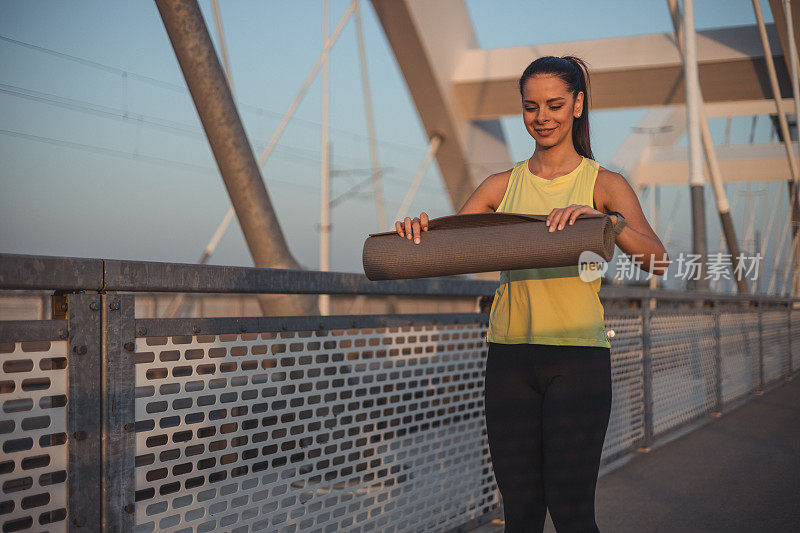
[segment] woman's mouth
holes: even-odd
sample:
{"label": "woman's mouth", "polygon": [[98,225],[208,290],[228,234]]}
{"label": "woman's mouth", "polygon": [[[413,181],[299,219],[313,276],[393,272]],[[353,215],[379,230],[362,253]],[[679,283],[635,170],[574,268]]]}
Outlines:
{"label": "woman's mouth", "polygon": [[548,136],[554,132],[556,128],[557,127],[553,127],[551,128],[534,128],[537,133],[541,136],[544,137]]}

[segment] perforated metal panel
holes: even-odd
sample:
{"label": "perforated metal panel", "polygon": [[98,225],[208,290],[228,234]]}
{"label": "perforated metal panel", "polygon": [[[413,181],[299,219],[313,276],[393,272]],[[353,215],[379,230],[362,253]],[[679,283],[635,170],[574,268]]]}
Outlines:
{"label": "perforated metal panel", "polygon": [[747,394],[758,386],[759,378],[759,360],[758,315],[754,312],[726,312],[720,313],[720,329],[722,372],[722,398],[725,403]]}
{"label": "perforated metal panel", "polygon": [[613,456],[631,448],[644,435],[644,411],[642,349],[642,323],[641,314],[618,312],[614,314],[605,313],[606,332],[613,333],[611,340],[612,407],[603,450],[603,457]]}
{"label": "perforated metal panel", "polygon": [[136,531],[382,531],[440,531],[454,528],[499,506],[490,462],[483,415],[482,387],[487,347],[483,341],[485,324],[449,324],[353,330],[180,336],[136,339]]}
{"label": "perforated metal panel", "polygon": [[714,318],[712,313],[666,313],[662,311],[651,317],[650,330],[652,366],[653,410],[653,430],[656,435],[700,416],[711,409],[715,400],[715,351]]}
{"label": "perforated metal panel", "polygon": [[4,532],[28,529],[38,531],[66,531],[67,499],[67,453],[66,438],[67,370],[67,341],[39,341],[33,342],[0,343],[0,401],[3,405],[0,420],[0,439],[3,453],[0,459],[0,523]]}
{"label": "perforated metal panel", "polygon": [[800,370],[800,310],[796,310],[792,309],[791,314],[791,333],[792,337],[791,344],[791,365],[792,371]]}
{"label": "perforated metal panel", "polygon": [[787,330],[788,328],[787,316],[785,310],[764,310],[762,313],[762,342],[764,373],[765,385],[782,378],[785,357],[789,351]]}
{"label": "perforated metal panel", "polygon": [[[151,321],[158,333],[136,338],[136,507],[136,531],[447,531],[494,510],[500,505],[486,440],[482,398],[486,351],[484,323],[399,326],[344,329],[229,334],[231,319],[206,319],[201,334],[187,335],[186,321]],[[0,525],[4,530],[63,531],[80,512],[67,517],[67,480],[81,469],[67,469],[67,409],[78,400],[67,401],[68,341],[0,343],[0,439],[4,450],[0,465]],[[649,322],[654,435],[660,434],[713,409],[716,401],[716,339],[714,312],[658,309],[653,310]],[[786,309],[762,308],[761,332],[756,308],[724,309],[719,314],[723,403],[747,394],[760,384],[759,349],[763,348],[764,380],[767,385],[784,375],[788,361],[800,368],[800,310],[792,311],[791,354]],[[642,310],[606,310],[606,329],[612,332],[612,410],[602,456],[623,454],[641,441],[645,432]],[[23,340],[62,338],[61,325],[45,325],[51,336],[40,335],[31,321]],[[104,336],[117,335],[108,345],[123,344],[135,328],[106,328]],[[19,325],[6,329],[0,340],[18,339],[9,331],[22,331]],[[75,320],[77,334],[101,336],[99,330],[86,333]],[[86,387],[74,369],[72,386]]]}

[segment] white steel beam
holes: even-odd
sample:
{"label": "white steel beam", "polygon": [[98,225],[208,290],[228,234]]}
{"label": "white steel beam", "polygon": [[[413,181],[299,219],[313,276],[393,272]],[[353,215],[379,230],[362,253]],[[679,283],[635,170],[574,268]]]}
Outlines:
{"label": "white steel beam", "polygon": [[[719,162],[721,172],[725,177],[725,182],[748,181],[791,181],[791,173],[787,161],[785,149],[781,143],[721,145],[715,147]],[[629,169],[628,179],[640,186],[652,184],[685,184],[689,178],[688,147],[650,147],[646,157],[636,166]],[[793,142],[793,148],[797,153],[799,143]]]}
{"label": "white steel beam", "polygon": [[[500,122],[493,117],[480,122],[473,120],[457,103],[453,78],[462,57],[478,46],[468,11],[462,0],[371,0],[374,8],[404,76],[428,139],[440,136],[442,140],[436,154],[437,162],[454,210],[458,210],[481,181],[490,174],[510,169],[512,163]],[[521,112],[521,99],[517,90],[504,96],[511,102],[516,104],[516,113]],[[518,79],[526,63],[515,74]]]}
{"label": "white steel beam", "polygon": [[[800,42],[800,10],[796,9],[792,10],[791,15],[791,23],[788,25],[785,15],[785,8],[786,0],[768,0],[773,18],[776,31],[780,44],[780,48],[784,56],[784,64],[789,65],[789,57],[790,49],[793,44],[797,52],[797,43]],[[788,31],[789,26],[792,28],[793,38],[789,40]]]}
{"label": "white steel beam", "polygon": [[[637,182],[643,175],[641,165],[648,163],[649,151],[651,147],[670,148],[686,131],[686,114],[684,105],[654,107],[643,118],[623,142],[609,163],[611,169],[622,173],[637,190],[640,190],[651,181]],[[725,101],[705,104],[706,117],[722,117],[768,115],[775,112],[775,104],[773,100],[762,99],[760,100],[746,100],[735,102]],[[791,113],[794,109],[793,99],[785,98],[781,100],[781,109],[786,113]],[[705,170],[709,171],[707,163]],[[775,166],[774,161],[770,166]]]}
{"label": "white steel beam", "polygon": [[[520,105],[515,97],[518,93],[517,82],[522,71],[535,58],[545,55],[562,55],[569,53],[580,56],[588,62],[591,76],[593,109],[623,108],[680,104],[685,102],[685,91],[682,76],[682,63],[672,33],[664,33],[485,50],[474,48],[463,52],[452,77],[456,97],[461,113],[470,118],[487,119],[520,113]],[[697,32],[697,54],[702,93],[707,104],[720,101],[757,100],[771,97],[759,32],[755,25],[704,30]],[[787,97],[792,94],[785,66],[782,60],[778,68],[782,94]],[[766,28],[773,50],[781,50],[775,24],[767,24]]]}

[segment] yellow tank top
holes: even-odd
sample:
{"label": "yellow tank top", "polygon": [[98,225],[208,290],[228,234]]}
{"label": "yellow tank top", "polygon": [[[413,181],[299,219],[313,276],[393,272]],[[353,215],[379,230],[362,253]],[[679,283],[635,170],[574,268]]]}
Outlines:
{"label": "yellow tank top", "polygon": [[[600,278],[587,282],[580,279],[578,265],[565,267],[537,268],[501,271],[501,284],[496,290],[490,312],[489,326],[485,338],[486,342],[513,344],[521,343],[611,347],[604,323],[604,311],[598,295],[601,284]],[[599,162],[584,157],[578,167],[569,173],[550,180],[534,175],[529,169],[527,160],[514,164],[504,196],[496,211],[547,215],[554,209],[573,204],[593,205],[593,190],[599,167]]]}

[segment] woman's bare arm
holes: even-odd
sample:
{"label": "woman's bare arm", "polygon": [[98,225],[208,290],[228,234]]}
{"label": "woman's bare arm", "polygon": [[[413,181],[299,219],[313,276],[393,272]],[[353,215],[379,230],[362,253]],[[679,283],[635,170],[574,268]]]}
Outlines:
{"label": "woman's bare arm", "polygon": [[[473,192],[462,207],[456,214],[465,214],[494,212],[504,197],[511,171],[509,170],[504,172],[491,175],[485,179]],[[396,221],[395,228],[398,234],[409,239],[413,238],[416,245],[420,242],[421,233],[428,230],[429,217],[426,213],[422,212],[419,217],[407,217],[402,221]]]}
{"label": "woman's bare arm", "polygon": [[460,215],[465,214],[495,212],[505,194],[511,173],[511,169],[507,171],[491,175],[485,179],[473,192],[462,207],[456,214]]}
{"label": "woman's bare arm", "polygon": [[648,222],[643,212],[636,193],[625,178],[621,174],[601,168],[597,178],[602,190],[603,206],[604,211],[617,211],[623,215],[627,223],[616,239],[616,243],[619,248],[635,260],[642,262],[636,264],[642,269],[655,275],[662,275],[666,272],[669,259],[666,249]]}

